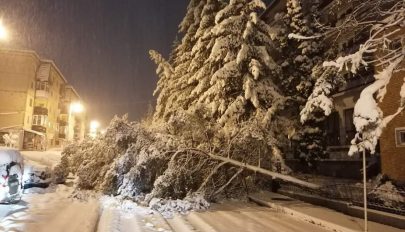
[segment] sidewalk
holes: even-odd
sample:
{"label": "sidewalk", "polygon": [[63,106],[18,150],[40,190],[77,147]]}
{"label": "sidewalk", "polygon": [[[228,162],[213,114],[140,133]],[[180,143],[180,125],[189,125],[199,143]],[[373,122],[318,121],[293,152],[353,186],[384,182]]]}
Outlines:
{"label": "sidewalk", "polygon": [[[273,208],[290,215],[297,219],[309,222],[320,226],[331,231],[345,232],[364,231],[364,220],[359,218],[349,216],[331,209],[314,205],[297,200],[272,192],[262,192],[260,193],[249,195],[249,199],[261,205]],[[373,222],[368,222],[369,232],[399,232],[404,230]]]}

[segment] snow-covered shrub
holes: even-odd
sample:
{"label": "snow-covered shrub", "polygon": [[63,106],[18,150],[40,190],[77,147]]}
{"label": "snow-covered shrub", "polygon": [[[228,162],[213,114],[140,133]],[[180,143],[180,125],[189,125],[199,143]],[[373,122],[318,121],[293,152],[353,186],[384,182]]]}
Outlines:
{"label": "snow-covered shrub", "polygon": [[375,188],[370,192],[368,194],[370,198],[380,201],[384,206],[389,207],[399,207],[399,206],[403,208],[405,207],[405,192],[400,192],[394,184],[390,181],[387,181],[383,184],[382,184]]}
{"label": "snow-covered shrub", "polygon": [[122,118],[115,117],[104,135],[94,139],[87,139],[78,144],[71,144],[66,147],[62,153],[61,163],[55,168],[58,178],[62,180],[65,177],[71,172],[79,177],[78,186],[81,188],[88,189],[99,188],[104,181],[106,174],[115,160],[117,158],[123,155],[131,143],[135,140],[136,134],[136,126],[135,124],[128,122],[126,115]]}
{"label": "snow-covered shrub", "polygon": [[18,147],[19,135],[15,133],[11,133],[11,132],[8,134],[4,134],[3,137],[4,142],[6,146],[7,147],[12,147],[16,148]]}

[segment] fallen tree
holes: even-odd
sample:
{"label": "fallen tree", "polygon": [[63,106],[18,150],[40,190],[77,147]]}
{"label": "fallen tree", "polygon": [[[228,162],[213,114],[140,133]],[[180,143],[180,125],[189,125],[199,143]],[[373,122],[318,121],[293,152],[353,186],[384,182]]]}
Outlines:
{"label": "fallen tree", "polygon": [[[239,197],[258,190],[258,186],[269,184],[268,177],[293,183],[311,189],[319,189],[318,185],[312,184],[287,175],[285,169],[277,170],[285,173],[278,173],[271,160],[271,155],[264,153],[264,150],[256,150],[246,146],[264,147],[264,140],[251,137],[253,132],[242,128],[233,137],[224,138],[220,132],[213,138],[207,135],[207,143],[199,144],[192,148],[193,144],[190,138],[196,135],[190,133],[196,128],[182,126],[177,123],[170,124],[163,130],[180,131],[184,137],[166,133],[138,123],[128,122],[126,117],[120,118],[116,117],[111,123],[105,134],[93,140],[86,140],[79,144],[72,144],[65,149],[62,154],[62,161],[57,168],[58,180],[63,180],[70,172],[78,176],[77,188],[94,190],[111,195],[120,195],[147,204],[155,198],[174,199],[183,199],[198,195],[212,201],[222,197]],[[200,124],[203,134],[209,135],[211,130],[216,130]],[[217,144],[228,144],[228,147],[222,145],[220,150]]]}
{"label": "fallen tree", "polygon": [[258,166],[256,166],[245,163],[225,157],[212,154],[196,149],[185,149],[181,152],[184,152],[189,151],[194,153],[197,155],[202,155],[209,156],[211,159],[223,161],[221,164],[227,164],[227,163],[235,166],[255,172],[256,172],[275,178],[288,182],[296,184],[301,186],[304,187],[312,189],[319,189],[320,187],[319,185],[304,181],[289,175],[287,175],[271,171],[261,168]]}

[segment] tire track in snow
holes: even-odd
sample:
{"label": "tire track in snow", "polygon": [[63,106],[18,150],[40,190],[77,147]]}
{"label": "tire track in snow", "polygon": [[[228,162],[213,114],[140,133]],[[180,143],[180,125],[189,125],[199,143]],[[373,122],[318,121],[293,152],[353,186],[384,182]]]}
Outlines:
{"label": "tire track in snow", "polygon": [[163,220],[159,214],[155,213],[147,208],[138,206],[134,203],[129,201],[123,202],[113,198],[105,197],[100,200],[101,207],[99,220],[96,232],[131,232],[135,231],[150,232],[162,231],[161,232],[167,231],[165,232],[171,231],[168,225],[165,220]]}

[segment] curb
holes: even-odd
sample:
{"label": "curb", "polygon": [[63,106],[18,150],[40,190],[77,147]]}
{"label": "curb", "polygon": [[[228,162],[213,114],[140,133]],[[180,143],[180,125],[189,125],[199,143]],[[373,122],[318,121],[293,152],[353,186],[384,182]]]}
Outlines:
{"label": "curb", "polygon": [[[351,204],[347,202],[333,200],[318,196],[317,197],[283,190],[279,190],[278,192],[283,195],[298,200],[315,205],[335,210],[344,214],[354,217],[362,219],[364,215],[363,212],[363,208]],[[405,228],[405,216],[390,213],[376,210],[368,208],[368,217],[369,221],[374,222],[385,225],[404,230]]]}
{"label": "curb", "polygon": [[353,230],[349,228],[341,226],[337,224],[329,222],[326,221],[297,211],[289,208],[288,207],[284,207],[274,203],[264,201],[260,199],[253,196],[248,196],[249,200],[258,204],[262,206],[266,206],[274,209],[285,214],[292,216],[297,219],[309,223],[314,224],[321,227],[331,231],[342,232],[358,232],[357,230]]}

